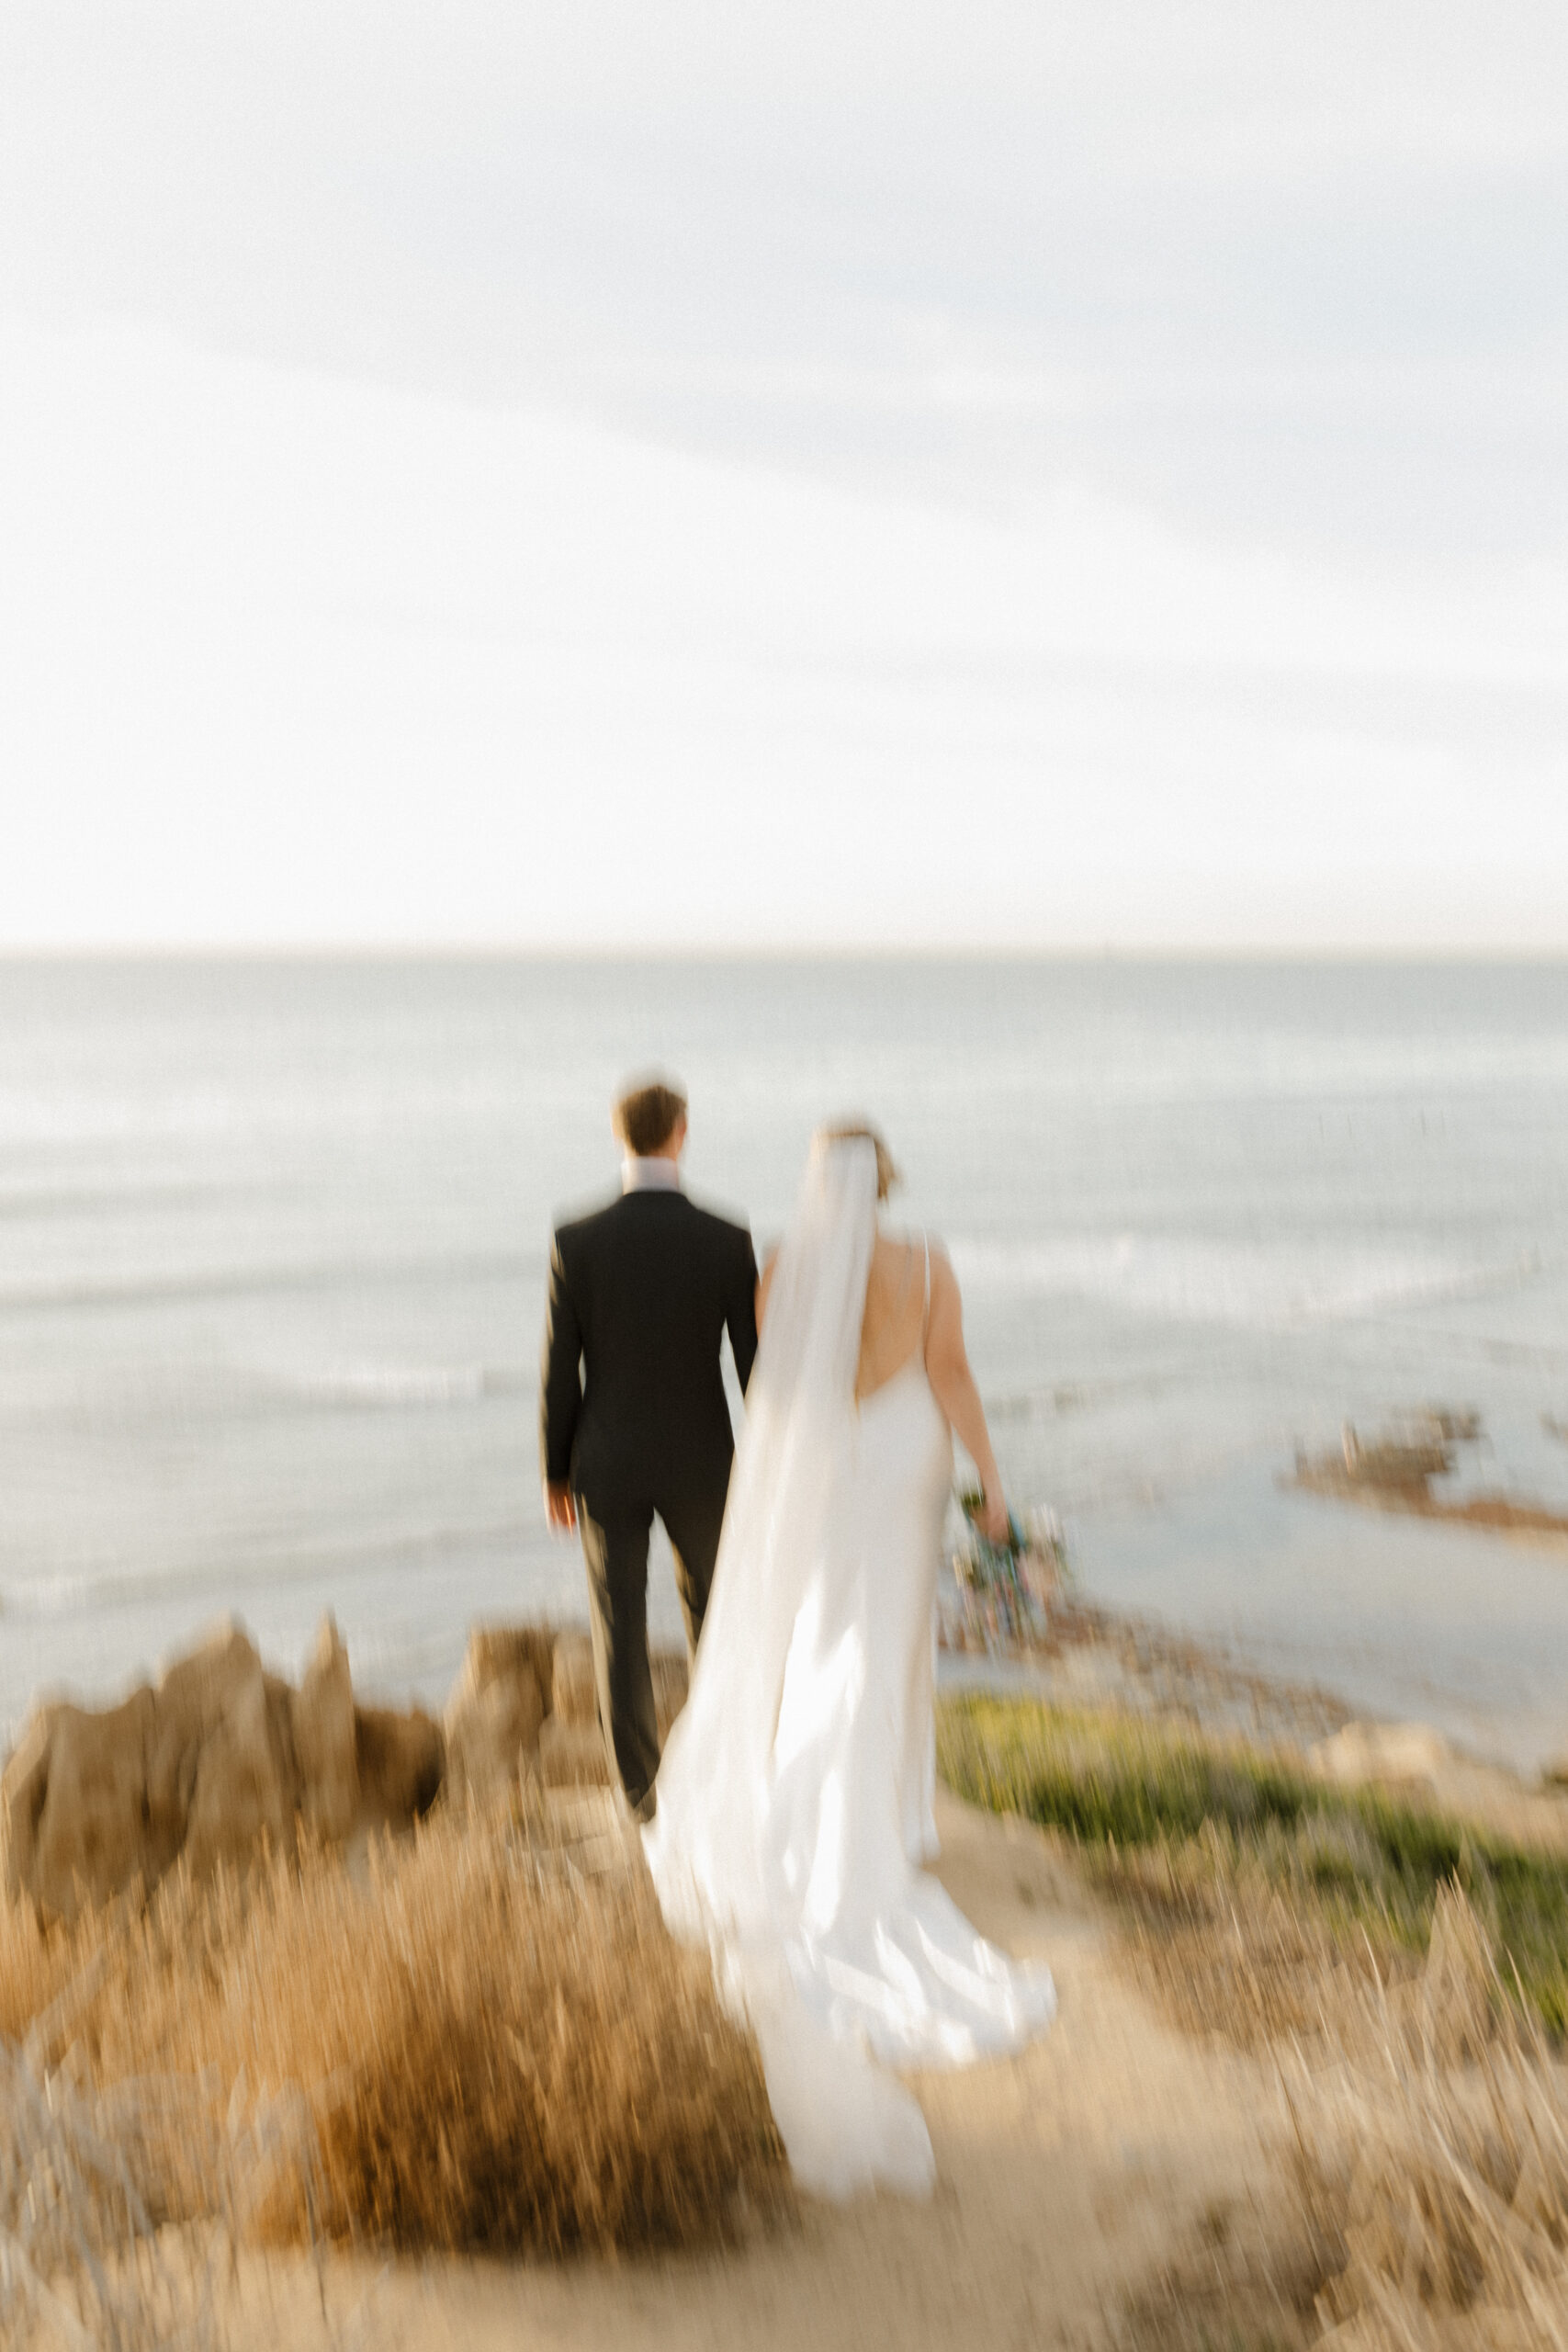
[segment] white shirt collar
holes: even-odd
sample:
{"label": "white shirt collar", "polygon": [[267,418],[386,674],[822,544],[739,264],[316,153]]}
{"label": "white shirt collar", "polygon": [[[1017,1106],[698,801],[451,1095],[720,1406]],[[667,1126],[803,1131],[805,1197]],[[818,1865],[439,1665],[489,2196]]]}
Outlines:
{"label": "white shirt collar", "polygon": [[628,1155],[624,1159],[622,1166],[622,1187],[625,1193],[644,1191],[681,1189],[681,1177],[677,1161],[663,1156],[642,1157]]}

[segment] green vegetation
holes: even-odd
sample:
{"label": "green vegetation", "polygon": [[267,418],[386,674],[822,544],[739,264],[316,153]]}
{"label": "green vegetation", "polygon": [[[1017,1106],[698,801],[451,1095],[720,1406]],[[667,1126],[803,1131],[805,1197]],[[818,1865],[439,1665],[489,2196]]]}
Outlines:
{"label": "green vegetation", "polygon": [[[1344,1792],[1314,1782],[1287,1758],[1157,1721],[1072,1712],[1028,1702],[973,1696],[944,1702],[939,1715],[939,1760],[944,1780],[969,1801],[1065,1832],[1089,1852],[1097,1879],[1139,1921],[1154,1971],[1190,2018],[1239,2035],[1311,2020],[1308,1980],[1337,1965],[1401,1973],[1425,1954],[1439,1889],[1461,1887],[1491,1937],[1501,1972],[1554,2037],[1568,2034],[1568,1858],[1522,1850],[1425,1808],[1369,1790]],[[1225,1951],[1211,1949],[1206,1971],[1196,1942],[1220,1920],[1235,1930]],[[1159,1959],[1177,1943],[1180,1966],[1162,1971]]]}

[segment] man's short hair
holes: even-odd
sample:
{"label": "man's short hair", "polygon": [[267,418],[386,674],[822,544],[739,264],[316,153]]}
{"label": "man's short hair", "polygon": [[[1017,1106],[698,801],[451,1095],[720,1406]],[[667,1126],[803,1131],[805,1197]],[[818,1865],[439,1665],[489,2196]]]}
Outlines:
{"label": "man's short hair", "polygon": [[688,1108],[684,1091],[671,1080],[666,1078],[639,1080],[625,1089],[615,1102],[613,1129],[627,1152],[637,1157],[648,1157],[660,1151],[667,1144]]}

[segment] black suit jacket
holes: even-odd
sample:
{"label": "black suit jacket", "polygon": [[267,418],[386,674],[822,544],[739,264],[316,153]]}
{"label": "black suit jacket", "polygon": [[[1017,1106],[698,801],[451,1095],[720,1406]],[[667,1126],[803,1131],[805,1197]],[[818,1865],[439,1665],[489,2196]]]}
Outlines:
{"label": "black suit jacket", "polygon": [[697,1206],[677,1190],[636,1191],[556,1231],[551,1259],[542,1367],[541,1453],[545,1478],[568,1482],[593,1508],[724,1495],[732,1458],[733,1438],[720,1366],[720,1340],[727,1326],[742,1389],[749,1381],[757,1348],[755,1257],[749,1231]]}

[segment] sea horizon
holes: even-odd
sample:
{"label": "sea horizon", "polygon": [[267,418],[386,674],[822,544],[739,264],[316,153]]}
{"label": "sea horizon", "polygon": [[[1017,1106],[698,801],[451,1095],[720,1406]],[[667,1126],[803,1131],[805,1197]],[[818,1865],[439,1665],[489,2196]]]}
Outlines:
{"label": "sea horizon", "polygon": [[1355,944],[1073,943],[978,945],[956,942],[837,944],[653,941],[602,944],[375,940],[177,941],[0,944],[0,967],[209,963],[216,966],[400,964],[525,966],[651,964],[909,965],[1093,965],[1110,963],[1152,966],[1321,969],[1339,967],[1440,968],[1479,967],[1502,970],[1568,969],[1568,945],[1516,950],[1484,944],[1433,945],[1371,942]]}

